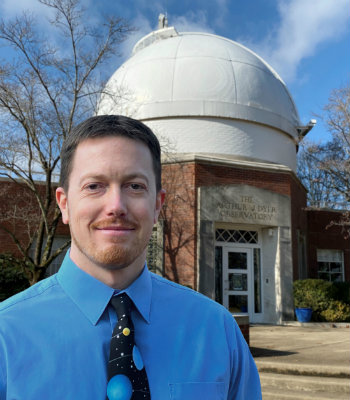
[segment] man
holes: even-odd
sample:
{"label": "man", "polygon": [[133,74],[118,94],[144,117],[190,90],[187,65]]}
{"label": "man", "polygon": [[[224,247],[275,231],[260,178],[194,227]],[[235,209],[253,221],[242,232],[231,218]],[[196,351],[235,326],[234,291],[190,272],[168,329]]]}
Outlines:
{"label": "man", "polygon": [[[145,263],[147,245],[164,200],[164,192],[161,188],[160,146],[155,136],[143,123],[121,116],[97,116],[89,119],[76,127],[62,147],[60,186],[55,193],[64,223],[70,226],[72,244],[58,273],[2,303],[0,307],[0,400],[105,400],[107,395],[110,400],[148,399],[215,400],[223,399],[250,400],[261,399],[260,383],[256,368],[246,343],[232,316],[225,308],[204,296],[149,272]],[[119,348],[127,342],[133,353],[127,355]],[[121,314],[117,311],[121,304],[129,304]],[[134,386],[140,378],[140,386]]]}

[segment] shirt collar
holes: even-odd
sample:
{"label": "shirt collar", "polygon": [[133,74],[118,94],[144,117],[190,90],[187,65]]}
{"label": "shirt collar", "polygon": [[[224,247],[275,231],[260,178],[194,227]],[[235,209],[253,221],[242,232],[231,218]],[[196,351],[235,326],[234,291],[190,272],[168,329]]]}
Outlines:
{"label": "shirt collar", "polygon": [[151,275],[146,264],[144,268],[140,275],[129,287],[124,290],[132,300],[135,306],[141,315],[147,323],[150,323],[150,313],[152,293],[152,286]]}
{"label": "shirt collar", "polygon": [[[71,259],[68,250],[57,276],[59,282],[63,289],[72,300],[80,309],[92,324],[96,325],[102,315],[115,291],[115,290],[92,276],[88,274],[78,267]],[[145,265],[140,276],[127,288],[122,292],[126,292],[133,301],[137,309],[147,323],[149,323],[152,289],[152,285],[150,273]]]}

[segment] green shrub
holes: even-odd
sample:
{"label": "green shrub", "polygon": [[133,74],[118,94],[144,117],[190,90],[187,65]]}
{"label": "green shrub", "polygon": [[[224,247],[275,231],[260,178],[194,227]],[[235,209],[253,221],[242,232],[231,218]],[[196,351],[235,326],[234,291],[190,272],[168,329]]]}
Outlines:
{"label": "green shrub", "polygon": [[23,266],[22,262],[13,256],[8,254],[0,254],[0,302],[11,296],[29,287],[29,283],[23,272]]}
{"label": "green shrub", "polygon": [[338,300],[333,300],[327,309],[321,312],[321,316],[327,321],[332,322],[350,322],[350,305],[349,305]]}
{"label": "green shrub", "polygon": [[349,295],[348,290],[350,286],[347,282],[334,283],[318,279],[296,280],[293,285],[294,303],[295,307],[299,308],[304,307],[309,307],[313,309],[312,317],[312,321],[344,322],[348,321],[350,309],[349,306],[345,300],[349,299]]}
{"label": "green shrub", "polygon": [[311,307],[313,311],[312,319],[316,321],[323,320],[320,314],[323,310],[327,309],[333,297],[334,288],[332,288],[332,283],[319,279],[307,279],[305,280],[299,280],[294,282],[294,304],[296,308],[303,307]]}
{"label": "green shrub", "polygon": [[350,305],[350,282],[334,282],[333,284],[336,290],[335,299]]}

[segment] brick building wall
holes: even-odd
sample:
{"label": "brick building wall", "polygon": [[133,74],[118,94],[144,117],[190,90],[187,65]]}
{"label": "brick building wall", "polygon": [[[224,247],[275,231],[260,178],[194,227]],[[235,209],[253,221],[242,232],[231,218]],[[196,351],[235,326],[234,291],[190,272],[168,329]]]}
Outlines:
{"label": "brick building wall", "polygon": [[[293,280],[302,278],[299,275],[299,262],[303,261],[298,259],[300,255],[298,250],[301,243],[298,243],[298,239],[300,235],[305,235],[305,239],[307,235],[307,218],[306,213],[307,199],[307,195],[306,190],[297,179],[296,177],[291,177],[291,204],[292,236],[292,247],[293,269]],[[307,269],[307,265],[305,265],[305,269]],[[306,247],[306,241],[304,246]]]}
{"label": "brick building wall", "polygon": [[160,217],[164,222],[164,276],[169,279],[194,289],[197,289],[196,256],[197,247],[196,236],[196,209],[197,197],[195,185],[194,163],[188,164],[170,164],[164,165],[162,178],[163,186],[166,191],[166,200],[162,211]]}
{"label": "brick building wall", "polygon": [[346,281],[350,281],[350,238],[346,238],[346,233],[341,226],[333,225],[334,226],[329,225],[333,222],[338,222],[341,218],[342,214],[340,211],[324,210],[313,210],[309,209],[307,212],[308,234],[308,256],[309,278],[318,278],[317,249],[338,250],[342,250],[344,254],[344,272]]}
{"label": "brick building wall", "polygon": [[20,186],[10,181],[2,179],[0,182],[0,213],[1,217],[0,224],[0,253],[10,253],[17,256],[20,254],[17,246],[10,236],[9,231],[19,239],[21,243],[27,243],[29,240],[33,222],[37,219],[38,208],[35,204],[35,200],[29,190],[24,186]]}
{"label": "brick building wall", "polygon": [[241,168],[226,166],[215,165],[200,163],[196,163],[196,187],[203,186],[211,186],[241,184],[249,185],[268,190],[281,194],[288,195],[290,196],[290,179],[289,174],[283,173]]}
{"label": "brick building wall", "polygon": [[[1,179],[0,184],[0,253],[9,253],[17,257],[22,257],[18,247],[12,238],[10,232],[19,240],[23,247],[26,247],[33,233],[39,222],[40,211],[38,203],[33,194],[25,185],[20,185],[9,180]],[[57,227],[57,236],[69,237],[69,228],[60,221]],[[44,199],[44,185],[37,183],[38,192],[41,192]],[[53,189],[52,195],[54,200],[55,193]]]}

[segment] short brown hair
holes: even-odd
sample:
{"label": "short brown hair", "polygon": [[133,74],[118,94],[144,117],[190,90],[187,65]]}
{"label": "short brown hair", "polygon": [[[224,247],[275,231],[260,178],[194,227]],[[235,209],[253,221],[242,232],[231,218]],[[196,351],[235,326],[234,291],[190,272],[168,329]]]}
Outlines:
{"label": "short brown hair", "polygon": [[60,186],[67,192],[69,185],[69,178],[72,168],[72,162],[77,146],[83,141],[92,138],[97,138],[114,136],[116,137],[121,136],[144,143],[150,151],[156,180],[156,187],[157,193],[161,188],[161,153],[159,141],[151,129],[141,122],[131,118],[119,115],[102,115],[89,118],[72,129],[71,133],[66,138],[62,146],[61,155]]}

